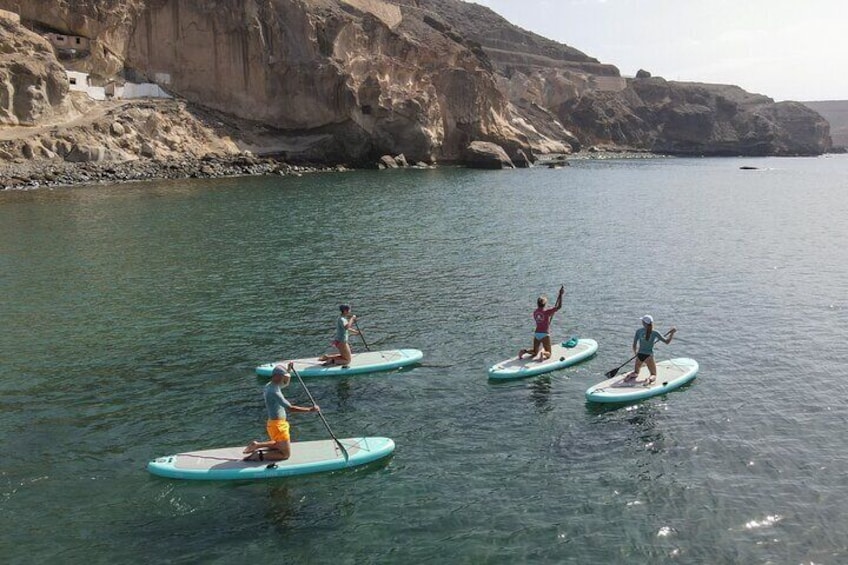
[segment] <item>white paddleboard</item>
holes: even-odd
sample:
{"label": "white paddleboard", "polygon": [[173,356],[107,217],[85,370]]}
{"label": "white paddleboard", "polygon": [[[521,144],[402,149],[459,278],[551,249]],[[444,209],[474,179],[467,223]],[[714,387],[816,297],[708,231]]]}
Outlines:
{"label": "white paddleboard", "polygon": [[525,355],[520,361],[517,356],[498,363],[489,368],[488,373],[489,378],[493,380],[503,380],[524,378],[539,375],[570,366],[592,357],[598,351],[598,343],[591,339],[579,339],[575,347],[568,348],[558,343],[552,345],[552,354],[550,358],[542,362],[534,361],[531,355]]}
{"label": "white paddleboard", "polygon": [[[395,350],[362,352],[353,354],[351,362],[348,366],[333,365],[325,366],[317,357],[291,360],[294,364],[295,368],[302,377],[330,377],[387,371],[415,364],[421,361],[423,354],[419,349],[401,349]],[[273,363],[263,364],[256,368],[256,375],[264,377],[270,377],[275,366],[280,365],[287,366],[290,360],[284,360]]]}
{"label": "white paddleboard", "polygon": [[637,379],[625,382],[625,378],[630,371],[623,370],[619,375],[590,387],[585,393],[588,401],[603,403],[617,403],[634,401],[663,394],[680,387],[694,379],[698,373],[699,365],[694,359],[684,358],[677,358],[657,363],[657,377],[654,383],[646,383],[650,375],[648,368],[643,364]]}
{"label": "white paddleboard", "polygon": [[297,442],[291,443],[291,457],[285,461],[244,461],[243,446],[181,453],[159,458],[149,462],[147,468],[150,473],[167,478],[194,480],[255,480],[318,473],[360,466],[388,456],[394,451],[395,445],[391,439],[380,437],[340,439],[349,456],[347,461],[338,445],[332,440]]}

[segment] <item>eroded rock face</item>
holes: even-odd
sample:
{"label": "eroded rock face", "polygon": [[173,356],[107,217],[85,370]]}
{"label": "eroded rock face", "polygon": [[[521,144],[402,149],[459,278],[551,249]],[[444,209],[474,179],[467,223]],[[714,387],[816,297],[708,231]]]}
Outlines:
{"label": "eroded rock face", "polygon": [[12,20],[0,16],[0,125],[34,125],[64,111],[64,106],[68,91],[68,83],[65,71],[56,61],[51,47],[43,38],[31,32]]}
{"label": "eroded rock face", "polygon": [[403,153],[411,160],[459,160],[466,145],[476,139],[492,139],[514,146],[529,147],[527,137],[512,124],[508,104],[492,77],[470,49],[424,23],[413,9],[376,0],[347,2],[277,0],[273,2],[208,0],[204,2],[165,0],[149,4],[128,43],[127,64],[149,76],[168,72],[172,91],[194,101],[279,128],[281,133],[310,131],[330,134],[331,138],[316,138],[311,145],[300,146],[298,158],[372,163],[379,155]]}
{"label": "eroded rock face", "polygon": [[[197,104],[271,128],[252,150],[275,154],[290,160],[373,165],[381,155],[404,153],[411,162],[463,162],[473,141],[498,143],[509,154],[567,153],[593,144],[683,154],[815,154],[828,146],[827,123],[814,113],[731,87],[667,82],[657,77],[626,81],[614,66],[602,63],[580,51],[517,28],[487,8],[457,0],[26,0],[0,0],[0,8],[19,9],[23,18],[91,39],[91,55],[77,64],[101,78],[123,72],[137,80],[156,80],[175,94]],[[13,83],[15,93],[28,93],[13,111],[15,94],[0,95],[1,116],[42,115],[58,98],[46,78],[33,88],[23,79],[23,89]],[[157,142],[144,149],[133,146],[129,154],[163,155],[180,149],[175,142]],[[35,76],[16,70],[17,77]]]}
{"label": "eroded rock face", "polygon": [[[806,112],[795,103],[776,103],[768,97],[748,93],[734,86],[669,82],[642,70],[634,81],[623,79],[615,67],[603,64],[568,46],[556,43],[516,27],[485,7],[446,0],[419,0],[419,4],[434,7],[457,34],[478,41],[493,64],[500,88],[525,119],[540,129],[548,124],[560,131],[558,139],[567,141],[577,150],[582,146],[599,145],[667,153],[705,155],[799,155],[820,154],[831,146],[826,122],[814,112]],[[538,110],[552,112],[554,119],[544,120]],[[549,128],[546,133],[556,136]]]}
{"label": "eroded rock face", "polygon": [[670,82],[657,77],[630,80],[626,89],[619,92],[589,92],[560,106],[558,114],[567,126],[581,132],[584,142],[594,145],[610,145],[648,150],[659,153],[685,155],[816,155],[826,151],[830,147],[829,126],[822,117],[798,103],[790,102],[777,103],[765,96],[749,93],[736,86]]}

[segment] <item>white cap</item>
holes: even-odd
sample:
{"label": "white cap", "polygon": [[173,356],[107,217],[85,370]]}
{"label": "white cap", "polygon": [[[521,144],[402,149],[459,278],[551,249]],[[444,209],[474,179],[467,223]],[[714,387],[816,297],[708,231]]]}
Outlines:
{"label": "white cap", "polygon": [[643,324],[649,325],[653,324],[653,317],[650,315],[645,315],[641,317],[641,320]]}

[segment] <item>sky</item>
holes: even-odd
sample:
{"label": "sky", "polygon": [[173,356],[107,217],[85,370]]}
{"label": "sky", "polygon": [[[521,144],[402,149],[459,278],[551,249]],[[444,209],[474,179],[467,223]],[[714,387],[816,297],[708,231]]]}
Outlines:
{"label": "sky", "polygon": [[848,2],[842,0],[472,0],[494,10],[515,24],[549,38],[570,45],[603,62],[615,64],[624,76],[633,76],[639,68],[670,80],[736,84],[749,91],[768,95],[777,100],[848,100]]}

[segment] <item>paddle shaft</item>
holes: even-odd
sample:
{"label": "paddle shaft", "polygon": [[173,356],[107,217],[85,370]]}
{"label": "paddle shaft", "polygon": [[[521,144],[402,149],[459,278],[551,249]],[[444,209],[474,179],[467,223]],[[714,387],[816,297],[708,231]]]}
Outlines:
{"label": "paddle shaft", "polygon": [[[630,358],[619,366],[612,370],[604,374],[609,379],[615,377],[619,370],[626,365],[632,361],[637,357],[638,353]],[[672,333],[670,329],[664,336],[666,338]]]}
{"label": "paddle shaft", "polygon": [[370,347],[368,345],[360,328],[359,329],[358,321],[354,319],[354,326],[359,334],[367,351],[370,351]]}
{"label": "paddle shaft", "polygon": [[[322,412],[319,407],[317,412],[328,432],[331,437],[339,447],[344,455],[345,461],[349,461],[349,455],[346,449],[334,434]],[[297,370],[296,370],[292,364],[292,371],[307,394],[313,406],[317,405],[314,399]]]}

